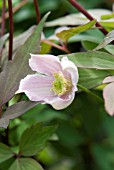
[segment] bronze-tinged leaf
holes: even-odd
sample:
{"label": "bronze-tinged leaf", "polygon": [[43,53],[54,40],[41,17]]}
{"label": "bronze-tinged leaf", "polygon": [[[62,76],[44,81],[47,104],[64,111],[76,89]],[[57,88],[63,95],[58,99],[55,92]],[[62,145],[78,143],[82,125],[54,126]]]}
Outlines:
{"label": "bronze-tinged leaf", "polygon": [[0,127],[3,128],[7,128],[8,125],[10,120],[16,118],[20,116],[30,109],[38,104],[38,102],[26,101],[23,101],[19,102],[7,108],[7,109],[4,113],[1,119],[0,120]]}
{"label": "bronze-tinged leaf", "polygon": [[0,37],[0,51],[2,49],[4,45],[6,40],[8,39],[9,35],[8,33],[4,35],[5,36]]}
{"label": "bronze-tinged leaf", "polygon": [[4,76],[4,83],[0,84],[0,89],[2,89],[1,93],[0,94],[2,103],[0,103],[0,104],[4,104],[5,103],[14,96],[15,93],[18,89],[21,78],[22,80],[26,75],[30,74],[34,73],[33,72],[29,66],[29,63],[30,53],[39,53],[40,51],[40,45],[41,33],[43,29],[44,24],[49,14],[48,12],[43,18],[32,34],[23,45],[22,45],[18,48],[13,61],[9,61],[6,65],[5,69],[4,67],[3,70],[2,75],[0,75],[0,83],[3,79]]}

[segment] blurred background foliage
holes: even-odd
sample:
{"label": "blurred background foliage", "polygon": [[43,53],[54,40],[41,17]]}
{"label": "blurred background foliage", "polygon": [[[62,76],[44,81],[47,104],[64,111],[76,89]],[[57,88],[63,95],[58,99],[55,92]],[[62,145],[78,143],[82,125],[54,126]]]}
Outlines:
{"label": "blurred background foliage", "polygon": [[[50,125],[57,124],[58,126],[56,132],[53,136],[46,148],[34,156],[34,159],[38,161],[42,166],[46,170],[113,170],[114,168],[114,118],[107,115],[104,109],[104,105],[95,98],[88,94],[81,92],[82,93],[77,93],[74,102],[66,109],[61,111],[57,111],[51,108],[51,106],[39,104],[19,118],[12,120],[8,129],[0,131],[0,141],[8,145],[14,149],[15,151],[18,146],[20,138],[24,131],[25,130],[32,125],[38,122],[43,122],[44,125]],[[36,16],[32,0],[28,0],[28,2],[14,14],[14,30],[15,36],[23,32],[31,26],[36,24]],[[68,14],[78,12],[65,0],[39,0],[39,4],[41,15],[42,17],[46,12],[51,11],[51,15],[49,16],[48,21],[64,16]],[[87,9],[103,8],[112,10],[112,5],[113,1],[105,0],[79,0],[77,1]],[[81,41],[76,42],[75,41],[69,44],[69,48],[74,52],[89,49],[92,47],[85,42],[81,45]],[[12,158],[8,160],[0,163],[0,170],[7,170],[10,166],[14,159]],[[45,28],[45,32],[47,36],[54,34],[55,28]],[[52,47],[51,53],[56,55],[61,54],[61,52]],[[98,32],[94,30],[95,34],[91,34],[92,30],[87,34],[92,35],[94,40]],[[17,5],[22,1],[18,0],[13,0],[13,6]],[[101,96],[102,96],[102,91],[96,91],[94,88],[94,92]],[[7,18],[6,32],[8,32],[8,20]],[[0,1],[0,9],[2,5],[2,1]],[[93,47],[95,42],[93,40]],[[8,134],[8,136],[5,135]]]}
{"label": "blurred background foliage", "polygon": [[[48,20],[52,20],[71,13],[75,13],[78,11],[73,7],[71,6],[67,0],[48,0],[48,2],[47,4],[47,0],[41,0],[37,1],[39,2],[41,16],[42,16],[47,12],[51,11],[51,15],[49,16]],[[18,33],[22,32],[28,28],[32,25],[36,23],[36,19],[35,16],[36,16],[33,3],[33,0],[27,0],[29,1],[15,13],[14,18],[14,25],[15,33]],[[113,0],[93,0],[95,1],[87,0],[79,0],[77,1],[87,9],[100,8],[104,8],[112,10],[112,6]],[[20,4],[23,1],[19,0],[13,0],[12,3],[13,3],[13,7]],[[0,10],[2,6],[2,1],[0,1]],[[8,25],[6,28],[8,29]],[[19,26],[22,25],[22,27]],[[8,5],[7,6],[8,8]]]}

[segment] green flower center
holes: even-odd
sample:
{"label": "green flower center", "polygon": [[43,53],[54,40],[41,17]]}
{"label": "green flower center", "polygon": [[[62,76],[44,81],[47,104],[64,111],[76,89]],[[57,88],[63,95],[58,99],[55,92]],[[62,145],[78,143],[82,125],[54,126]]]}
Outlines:
{"label": "green flower center", "polygon": [[53,75],[55,79],[52,84],[53,85],[52,89],[55,93],[56,94],[59,96],[60,96],[71,90],[72,86],[72,85],[71,81],[68,81],[61,72],[59,73],[54,73]]}

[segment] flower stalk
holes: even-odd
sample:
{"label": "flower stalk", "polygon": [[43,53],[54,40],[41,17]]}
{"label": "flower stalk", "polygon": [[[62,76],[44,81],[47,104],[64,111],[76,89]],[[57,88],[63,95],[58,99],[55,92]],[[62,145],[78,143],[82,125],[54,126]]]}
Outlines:
{"label": "flower stalk", "polygon": [[[94,18],[81,6],[77,1],[73,0],[68,0],[73,6],[87,17],[90,21],[94,20]],[[96,22],[96,25],[101,31],[104,35],[108,34],[108,31],[98,22]]]}
{"label": "flower stalk", "polygon": [[[13,15],[15,13],[26,4],[28,3],[28,0],[24,0],[20,2],[12,9],[13,11]],[[6,12],[5,15],[5,19],[8,19],[9,17],[9,12]],[[0,23],[2,23],[2,18],[0,16]]]}
{"label": "flower stalk", "polygon": [[38,0],[34,0],[34,5],[36,13],[36,20],[38,25],[40,21],[41,16],[40,18],[40,13],[39,9]]}
{"label": "flower stalk", "polygon": [[[5,30],[5,12],[6,4],[6,0],[3,0],[2,7],[2,17],[1,30],[1,38],[4,34]],[[0,52],[0,61],[2,57],[2,53],[3,49],[1,49]]]}
{"label": "flower stalk", "polygon": [[8,60],[12,60],[13,44],[13,17],[12,4],[12,0],[8,0],[8,4],[9,16],[9,49]]}
{"label": "flower stalk", "polygon": [[2,105],[0,105],[0,119],[2,116]]}
{"label": "flower stalk", "polygon": [[88,94],[95,98],[101,103],[103,103],[103,99],[96,94],[91,91],[83,86],[79,84],[77,84],[78,88]]}
{"label": "flower stalk", "polygon": [[46,43],[52,46],[53,47],[54,47],[60,50],[65,52],[65,53],[69,54],[71,52],[66,48],[67,47],[63,45],[61,46],[57,44],[53,43],[53,42],[46,39],[42,40],[42,42]]}
{"label": "flower stalk", "polygon": [[6,0],[3,0],[2,9],[2,17],[1,30],[1,36],[3,36],[5,31],[5,12],[6,4]]}

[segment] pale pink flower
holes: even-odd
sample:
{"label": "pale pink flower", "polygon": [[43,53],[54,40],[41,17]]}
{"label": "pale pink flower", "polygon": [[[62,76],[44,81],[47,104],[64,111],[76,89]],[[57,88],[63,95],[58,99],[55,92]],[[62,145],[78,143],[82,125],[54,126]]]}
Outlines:
{"label": "pale pink flower", "polygon": [[63,109],[70,105],[74,99],[75,95],[75,91],[77,91],[78,73],[78,72],[77,68],[73,62],[69,61],[67,57],[63,57],[61,61],[60,61],[58,57],[51,55],[39,55],[31,54],[31,58],[29,61],[29,65],[33,71],[36,71],[37,73],[33,75],[28,75],[23,79],[21,80],[19,88],[19,92],[24,92],[28,97],[31,101],[38,101],[42,103],[46,103],[52,105],[52,107],[58,110]]}

